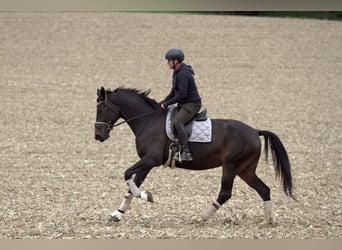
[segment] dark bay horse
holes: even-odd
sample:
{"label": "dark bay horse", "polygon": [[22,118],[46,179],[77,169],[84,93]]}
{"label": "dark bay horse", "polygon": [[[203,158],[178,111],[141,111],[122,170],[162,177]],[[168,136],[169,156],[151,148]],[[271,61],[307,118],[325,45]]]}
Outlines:
{"label": "dark bay horse", "polygon": [[[266,160],[268,155],[268,151],[271,150],[273,163],[277,177],[281,180],[285,194],[295,199],[292,193],[292,180],[290,162],[286,151],[278,136],[269,131],[255,129],[237,120],[212,119],[212,141],[208,143],[190,143],[190,148],[194,158],[192,162],[176,163],[176,167],[191,170],[204,170],[222,166],[221,188],[218,196],[201,218],[204,222],[213,214],[231,197],[234,178],[238,176],[242,179],[260,195],[264,203],[265,223],[273,223],[270,194],[270,189],[256,174],[256,170],[261,151],[261,145],[260,136],[264,136]],[[140,190],[141,185],[152,168],[165,164],[168,158],[171,141],[167,136],[165,130],[165,123],[167,111],[161,109],[156,101],[148,97],[149,91],[144,92],[133,89],[119,88],[113,91],[102,88],[97,91],[97,113],[95,127],[95,139],[102,142],[109,138],[110,131],[119,124],[115,124],[119,118],[125,119],[122,123],[127,122],[136,137],[136,149],[140,160],[125,171],[124,178],[128,186],[128,191],[118,209],[111,213],[111,219],[119,221],[134,197],[140,198],[153,203],[152,193]]]}

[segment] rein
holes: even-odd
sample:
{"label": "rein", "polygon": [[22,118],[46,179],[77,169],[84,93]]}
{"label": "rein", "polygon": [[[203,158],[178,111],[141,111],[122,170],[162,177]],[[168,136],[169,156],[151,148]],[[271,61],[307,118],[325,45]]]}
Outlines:
{"label": "rein", "polygon": [[154,110],[154,111],[142,114],[131,118],[123,121],[116,124],[111,125],[112,129],[114,127],[116,127],[125,123],[138,119],[142,117],[150,115],[157,112],[159,110]]}

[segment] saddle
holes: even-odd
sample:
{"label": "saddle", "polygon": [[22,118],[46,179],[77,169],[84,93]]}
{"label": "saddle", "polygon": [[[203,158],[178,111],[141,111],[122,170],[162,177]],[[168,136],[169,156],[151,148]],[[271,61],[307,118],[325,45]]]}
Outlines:
{"label": "saddle", "polygon": [[[193,128],[194,122],[202,122],[207,120],[208,119],[207,114],[207,108],[204,108],[204,109],[195,115],[195,117],[185,124],[184,125],[188,138],[192,135]],[[173,106],[174,107],[171,107],[169,111],[170,113],[170,120],[171,124],[172,134],[175,134],[175,130],[173,125],[172,125],[174,122],[175,114],[177,111],[177,107]]]}
{"label": "saddle", "polygon": [[[201,111],[191,120],[185,124],[185,129],[189,139],[189,142],[195,142],[206,143],[211,142],[212,132],[212,128],[211,119],[207,117],[207,110],[206,108]],[[166,122],[166,133],[168,137],[172,142],[170,146],[169,159],[164,166],[168,166],[172,168],[175,167],[175,161],[181,162],[180,155],[181,148],[175,135],[175,131],[173,126],[173,122],[174,116],[177,111],[175,106],[171,106],[168,111]]]}

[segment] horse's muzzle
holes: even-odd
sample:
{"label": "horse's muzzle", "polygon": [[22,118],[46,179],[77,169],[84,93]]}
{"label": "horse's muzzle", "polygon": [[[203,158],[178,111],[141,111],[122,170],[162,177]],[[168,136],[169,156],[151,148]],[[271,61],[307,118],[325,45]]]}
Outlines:
{"label": "horse's muzzle", "polygon": [[99,140],[97,141],[103,142],[107,139],[109,138],[109,132],[111,129],[111,127],[109,123],[100,122],[96,122],[95,125],[95,140]]}
{"label": "horse's muzzle", "polygon": [[104,142],[104,139],[99,135],[95,135],[95,140],[97,140],[101,142]]}

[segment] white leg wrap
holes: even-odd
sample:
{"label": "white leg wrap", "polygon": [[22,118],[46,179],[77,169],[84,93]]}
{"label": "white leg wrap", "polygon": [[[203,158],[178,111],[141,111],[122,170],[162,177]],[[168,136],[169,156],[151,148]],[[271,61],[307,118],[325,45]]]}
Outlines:
{"label": "white leg wrap", "polygon": [[146,201],[148,201],[148,193],[145,191],[141,191],[141,199],[142,199]]}
{"label": "white leg wrap", "polygon": [[133,198],[133,195],[129,193],[128,192],[125,196],[124,200],[121,203],[119,207],[119,210],[125,212],[128,208]]}
{"label": "white leg wrap", "polygon": [[221,205],[216,201],[214,201],[206,212],[203,216],[203,220],[205,221],[209,219],[209,217],[213,215],[220,207]]}
{"label": "white leg wrap", "polygon": [[265,222],[271,224],[274,222],[272,211],[272,203],[269,199],[269,201],[264,201],[264,206],[265,218]]}
{"label": "white leg wrap", "polygon": [[125,196],[125,197],[121,203],[118,209],[114,211],[110,214],[112,218],[112,220],[117,221],[121,221],[122,217],[122,215],[128,208],[133,198],[133,195],[129,193],[128,192]]}
{"label": "white leg wrap", "polygon": [[117,210],[114,211],[110,214],[112,218],[116,221],[120,221],[122,218],[122,212],[121,212]]}
{"label": "white leg wrap", "polygon": [[127,182],[127,184],[129,188],[133,195],[133,196],[138,197],[140,197],[141,192],[134,182],[133,179],[129,179]]}

